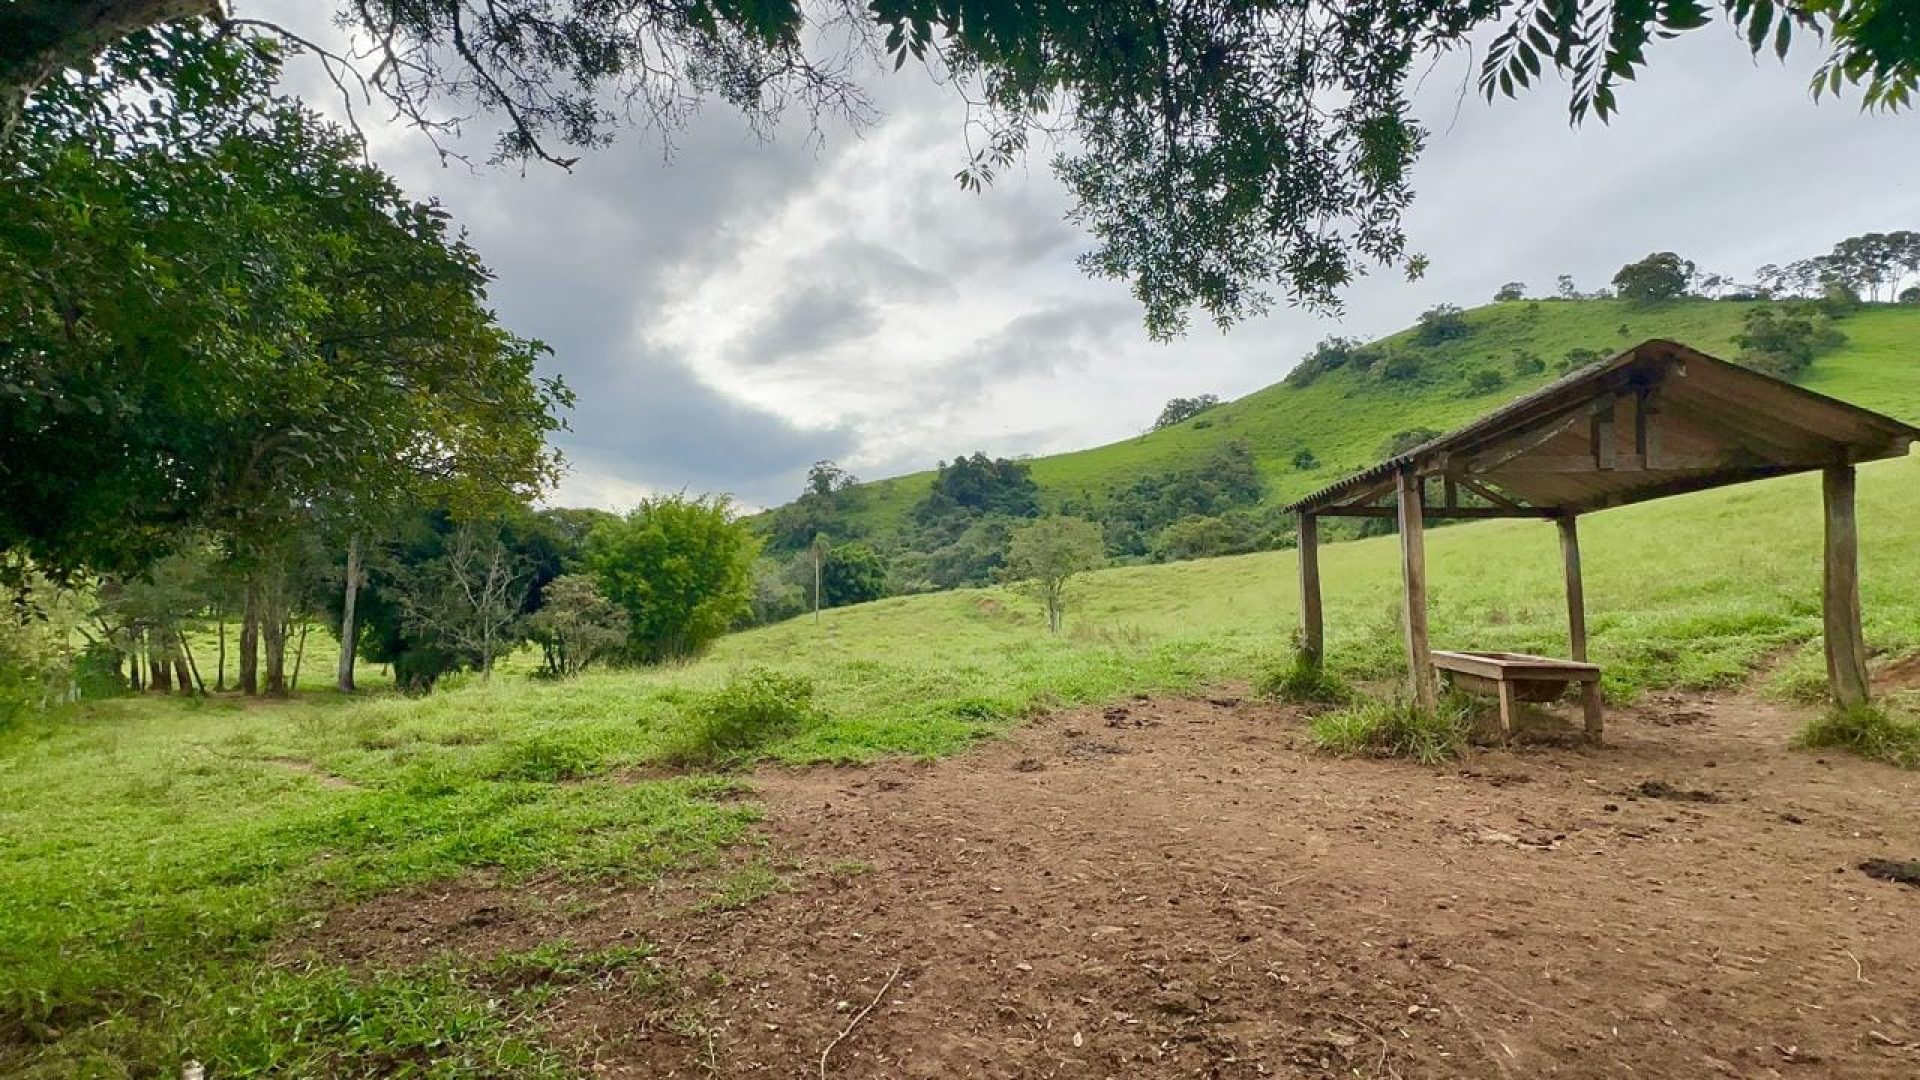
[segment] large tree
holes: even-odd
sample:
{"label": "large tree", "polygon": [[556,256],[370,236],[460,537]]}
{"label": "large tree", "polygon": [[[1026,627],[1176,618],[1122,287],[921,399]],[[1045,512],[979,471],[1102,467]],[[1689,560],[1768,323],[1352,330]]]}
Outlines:
{"label": "large tree", "polygon": [[0,176],[0,521],[0,545],[24,547],[49,566],[136,567],[190,526],[229,535],[243,555],[324,518],[350,533],[354,521],[432,494],[474,500],[528,496],[552,476],[556,463],[544,441],[567,394],[533,374],[540,347],[502,330],[484,301],[488,273],[434,204],[412,201],[364,159],[358,140],[268,92],[277,65],[261,50],[187,26],[127,42],[94,75],[66,80],[35,98]]}
{"label": "large tree", "polygon": [[[267,691],[280,689],[294,550],[318,537],[349,554],[339,585],[350,594],[359,580],[359,536],[423,500],[471,510],[523,500],[552,479],[558,462],[545,443],[567,391],[533,374],[542,347],[504,331],[486,305],[487,272],[436,205],[411,200],[366,160],[358,139],[272,92],[278,61],[271,46],[237,40],[197,23],[136,35],[110,50],[96,71],[64,78],[35,97],[15,138],[0,155],[0,546],[24,549],[50,569],[136,572],[194,529],[220,536],[246,583],[240,642],[242,685],[254,689],[253,657],[265,645]],[[350,652],[338,677],[351,688]]]}
{"label": "large tree", "polygon": [[[863,119],[869,113],[860,78],[876,59],[926,62],[968,97],[977,150],[958,175],[975,188],[1023,156],[1033,132],[1070,134],[1054,166],[1077,200],[1074,216],[1095,238],[1083,262],[1088,271],[1131,281],[1155,334],[1177,333],[1196,306],[1224,324],[1267,309],[1275,297],[1331,307],[1341,287],[1372,264],[1420,270],[1399,224],[1424,133],[1408,114],[1409,83],[1436,56],[1493,33],[1480,73],[1484,93],[1515,95],[1554,71],[1568,82],[1572,117],[1612,115],[1619,85],[1645,68],[1655,38],[1731,23],[1755,54],[1811,40],[1827,49],[1815,93],[1856,87],[1868,106],[1905,107],[1920,76],[1920,4],[1866,0],[738,0],[337,0],[339,20],[362,42],[358,56],[322,55],[344,89],[379,96],[429,133],[445,132],[476,111],[501,118],[498,157],[567,162],[576,149],[601,144],[628,117],[671,133],[705,99],[718,98],[764,125],[791,108]],[[166,22],[211,16],[299,40],[214,0],[19,0],[0,8],[0,140],[33,96],[129,33]]]}

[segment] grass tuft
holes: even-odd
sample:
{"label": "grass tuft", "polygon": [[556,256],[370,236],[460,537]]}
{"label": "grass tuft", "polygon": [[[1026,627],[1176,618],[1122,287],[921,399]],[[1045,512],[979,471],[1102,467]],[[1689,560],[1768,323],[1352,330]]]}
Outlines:
{"label": "grass tuft", "polygon": [[1314,717],[1308,732],[1319,751],[1342,756],[1407,757],[1428,765],[1454,758],[1466,748],[1472,729],[1470,704],[1449,696],[1432,712],[1420,708],[1408,699],[1363,698],[1337,710]]}
{"label": "grass tuft", "polygon": [[1315,665],[1304,651],[1296,649],[1284,662],[1272,665],[1257,675],[1254,682],[1254,691],[1261,696],[1280,701],[1301,704],[1344,704],[1353,698],[1352,688],[1322,665]]}
{"label": "grass tuft", "polygon": [[1910,769],[1920,768],[1920,719],[1895,716],[1878,705],[1866,704],[1844,709],[1835,707],[1809,721],[1795,737],[1794,745],[1804,748],[1839,748],[1866,758]]}
{"label": "grass tuft", "polygon": [[503,1075],[558,1078],[569,1074],[563,1062],[531,1038],[519,1003],[488,997],[467,984],[457,971],[432,966],[393,972],[358,973],[330,965],[291,969],[272,969],[217,1001],[204,1003],[193,1040],[211,1075],[454,1076]]}
{"label": "grass tuft", "polygon": [[732,678],[724,687],[697,698],[690,708],[684,725],[669,738],[664,757],[671,763],[685,767],[721,768],[738,766],[755,757],[773,741],[794,734],[816,718],[813,680],[756,667]]}

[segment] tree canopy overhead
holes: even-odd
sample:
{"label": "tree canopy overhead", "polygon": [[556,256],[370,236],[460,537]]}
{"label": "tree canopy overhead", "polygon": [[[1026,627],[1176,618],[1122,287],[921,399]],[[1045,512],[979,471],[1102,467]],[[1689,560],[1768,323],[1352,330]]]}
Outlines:
{"label": "tree canopy overhead", "polygon": [[[879,62],[928,64],[967,95],[983,139],[957,176],[977,188],[1022,156],[1035,132],[1068,135],[1053,165],[1077,200],[1073,215],[1094,237],[1084,268],[1131,283],[1154,335],[1178,334],[1195,308],[1224,325],[1264,311],[1276,300],[1333,308],[1343,286],[1372,266],[1420,272],[1400,225],[1424,133],[1408,112],[1409,79],[1436,54],[1462,47],[1489,28],[1496,34],[1479,72],[1483,93],[1515,95],[1555,72],[1567,82],[1572,119],[1613,115],[1620,85],[1646,67],[1654,39],[1730,23],[1756,55],[1811,45],[1825,51],[1813,88],[1818,95],[1854,88],[1868,107],[1906,107],[1920,78],[1920,5],[1874,0],[905,0],[346,0],[337,13],[362,50],[346,57],[314,47],[342,87],[383,99],[416,126],[442,133],[481,113],[499,119],[498,157],[566,162],[630,121],[671,133],[705,100],[718,99],[763,125],[792,110],[863,120],[871,114],[861,80]],[[218,0],[18,0],[0,9],[0,132],[11,131],[31,94],[126,34],[161,22],[212,15],[244,28],[247,5],[225,12]]]}

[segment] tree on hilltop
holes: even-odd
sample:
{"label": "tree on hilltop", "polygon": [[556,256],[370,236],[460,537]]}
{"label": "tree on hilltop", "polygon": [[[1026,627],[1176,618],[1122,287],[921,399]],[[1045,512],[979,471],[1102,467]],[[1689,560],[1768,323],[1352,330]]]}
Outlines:
{"label": "tree on hilltop", "polygon": [[1153,430],[1159,430],[1180,424],[1220,405],[1222,400],[1215,394],[1204,394],[1189,398],[1174,398],[1167,403],[1153,425]]}
{"label": "tree on hilltop", "polygon": [[1672,252],[1656,252],[1639,261],[1625,265],[1613,277],[1612,282],[1620,298],[1639,304],[1654,304],[1678,299],[1686,295],[1696,271],[1695,264]]}

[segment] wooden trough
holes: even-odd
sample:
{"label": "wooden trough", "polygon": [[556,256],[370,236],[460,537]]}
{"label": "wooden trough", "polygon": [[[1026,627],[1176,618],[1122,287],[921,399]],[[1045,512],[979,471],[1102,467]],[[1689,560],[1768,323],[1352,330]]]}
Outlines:
{"label": "wooden trough", "polygon": [[1600,687],[1601,669],[1593,664],[1512,652],[1471,652],[1438,650],[1431,652],[1432,664],[1457,688],[1498,698],[1501,739],[1511,739],[1517,702],[1546,703],[1559,700],[1571,684],[1580,688],[1586,736],[1597,743],[1602,735],[1603,720]]}
{"label": "wooden trough", "polygon": [[[1324,639],[1317,524],[1322,516],[1394,519],[1400,540],[1405,642],[1414,697],[1424,709],[1437,705],[1437,666],[1458,678],[1489,680],[1509,722],[1511,701],[1575,681],[1581,686],[1589,737],[1600,738],[1598,669],[1587,663],[1587,640],[1577,521],[1579,516],[1641,501],[1795,473],[1821,471],[1824,509],[1823,624],[1829,683],[1834,701],[1848,707],[1867,701],[1869,691],[1858,576],[1855,509],[1856,463],[1906,456],[1920,428],[1716,358],[1671,341],[1652,340],[1567,375],[1475,421],[1327,486],[1286,508],[1298,515],[1302,648],[1310,664],[1322,662]],[[1564,566],[1570,660],[1499,653],[1434,653],[1429,648],[1423,531],[1428,520],[1552,520],[1559,531]]]}

